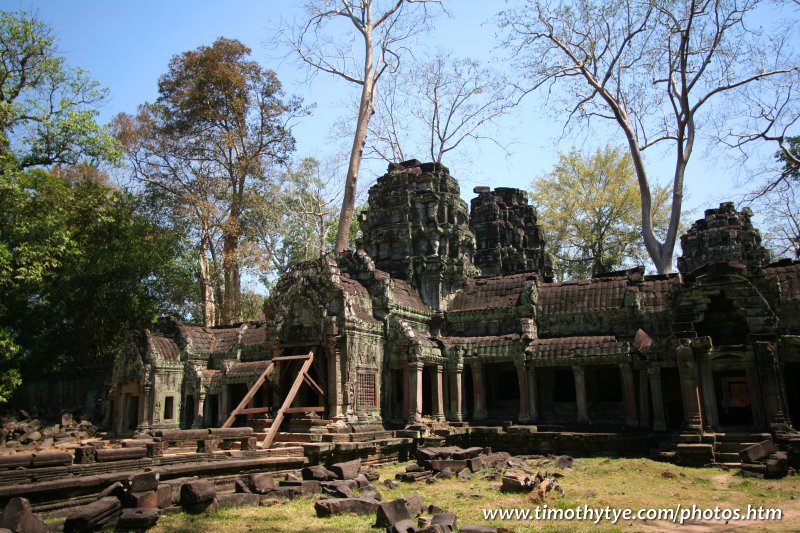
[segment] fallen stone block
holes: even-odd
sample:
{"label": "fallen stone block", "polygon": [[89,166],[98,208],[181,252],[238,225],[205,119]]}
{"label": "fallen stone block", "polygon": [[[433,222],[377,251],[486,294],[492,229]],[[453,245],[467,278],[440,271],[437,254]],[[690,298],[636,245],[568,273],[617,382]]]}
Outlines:
{"label": "fallen stone block", "polygon": [[[529,492],[534,487],[537,482],[535,477],[521,470],[508,470],[503,474],[501,489],[504,492]],[[540,483],[541,479],[538,480]]]}
{"label": "fallen stone block", "polygon": [[271,496],[284,499],[293,499],[299,497],[303,495],[303,491],[301,486],[279,486],[271,490],[268,494]]}
{"label": "fallen stone block", "polygon": [[293,487],[300,487],[301,493],[304,494],[315,494],[320,492],[321,488],[320,482],[315,480],[303,480],[297,481],[285,480],[279,482],[279,486],[282,487],[292,486]]}
{"label": "fallen stone block", "polygon": [[415,493],[408,495],[399,498],[404,501],[407,508],[412,518],[416,518],[421,514],[423,510],[423,506],[421,496]]}
{"label": "fallen stone block", "polygon": [[454,530],[450,528],[443,524],[431,524],[416,530],[416,533],[450,533],[454,531]]}
{"label": "fallen stone block", "polygon": [[469,447],[471,448],[461,449],[453,452],[452,458],[458,460],[462,460],[471,459],[483,454],[484,450],[482,447]]}
{"label": "fallen stone block", "polygon": [[486,455],[483,455],[467,460],[467,467],[473,472],[486,468],[499,466],[503,464],[511,457],[509,453],[505,452],[497,452]]}
{"label": "fallen stone block", "polygon": [[414,521],[410,519],[404,519],[386,528],[387,533],[416,533],[417,529],[416,525]]}
{"label": "fallen stone block", "polygon": [[383,484],[389,489],[396,489],[399,485],[393,480],[388,478],[383,480]]}
{"label": "fallen stone block", "polygon": [[429,467],[435,472],[439,472],[445,470],[449,470],[452,472],[457,472],[462,470],[467,467],[467,460],[433,460],[429,461]]}
{"label": "fallen stone block", "polygon": [[460,528],[460,533],[498,533],[498,528],[491,526],[478,525],[468,524],[462,524]]}
{"label": "fallen stone block", "polygon": [[562,455],[555,458],[555,465],[560,468],[571,468],[574,460],[571,456],[566,455]]}
{"label": "fallen stone block", "polygon": [[463,481],[467,481],[471,480],[472,474],[469,468],[466,468],[458,472],[457,476],[459,480]]}
{"label": "fallen stone block", "polygon": [[371,482],[376,481],[380,478],[380,474],[378,470],[372,467],[368,467],[366,468],[362,468],[361,473],[365,476],[367,480]]}
{"label": "fallen stone block", "polygon": [[411,520],[412,516],[408,507],[404,499],[396,499],[391,501],[380,503],[377,509],[376,516],[376,522],[375,527],[384,528],[388,528],[399,522],[406,520]]}
{"label": "fallen stone block", "polygon": [[123,502],[123,506],[127,508],[158,508],[158,498],[155,490],[150,491],[136,492],[130,492],[125,495]]}
{"label": "fallen stone block", "polygon": [[158,488],[159,480],[159,474],[155,472],[145,472],[143,473],[133,475],[128,478],[128,487],[129,491],[134,492],[154,491]]}
{"label": "fallen stone block", "polygon": [[781,478],[788,475],[788,459],[787,452],[777,451],[768,456],[766,463],[766,476],[770,478]]}
{"label": "fallen stone block", "polygon": [[330,470],[335,474],[338,479],[355,479],[359,473],[361,465],[361,459],[356,459],[348,462],[338,463],[331,465]]}
{"label": "fallen stone block", "polygon": [[4,509],[0,518],[0,528],[4,528],[16,533],[47,533],[48,529],[39,517],[34,514],[28,500],[24,498],[15,497],[9,500]]}
{"label": "fallen stone block", "polygon": [[235,493],[231,494],[222,494],[217,496],[217,502],[220,508],[229,508],[247,506],[257,506],[260,504],[261,496],[257,494],[247,493]]}
{"label": "fallen stone block", "polygon": [[320,485],[321,490],[326,494],[330,495],[337,498],[354,498],[355,496],[350,485],[344,481],[346,480],[335,480],[337,481],[322,482]]}
{"label": "fallen stone block", "polygon": [[257,473],[245,476],[242,478],[246,485],[247,485],[251,492],[258,494],[265,494],[275,489],[276,485],[272,474],[268,473]]}
{"label": "fallen stone block", "polygon": [[121,504],[120,500],[114,497],[104,497],[92,503],[75,508],[67,517],[64,523],[64,533],[73,533],[97,530],[105,527],[117,521],[121,508]]}
{"label": "fallen stone block", "polygon": [[314,465],[312,466],[304,467],[301,471],[302,478],[305,480],[327,481],[337,479],[337,474],[321,465]]}
{"label": "fallen stone block", "polygon": [[446,527],[450,531],[455,531],[457,522],[457,518],[454,513],[446,512],[437,513],[432,516],[431,525],[432,526],[440,525]]}
{"label": "fallen stone block", "polygon": [[208,480],[202,479],[185,482],[181,487],[180,492],[180,503],[185,506],[206,503],[212,501],[216,495],[216,489],[213,483]]}
{"label": "fallen stone block", "polygon": [[183,512],[190,514],[199,514],[215,512],[219,509],[219,505],[215,496],[213,499],[204,502],[192,504],[186,504],[182,505]]}
{"label": "fallen stone block", "polygon": [[157,507],[161,509],[164,509],[171,506],[173,502],[173,488],[170,484],[158,484],[156,491]]}
{"label": "fallen stone block", "polygon": [[366,515],[375,513],[379,505],[378,501],[366,498],[337,498],[335,499],[326,499],[315,501],[315,510],[318,517],[327,517],[347,513],[352,513]]}
{"label": "fallen stone block", "polygon": [[121,482],[116,482],[103,489],[99,494],[99,498],[110,497],[115,497],[122,501],[125,494],[124,488]]}
{"label": "fallen stone block", "polygon": [[117,530],[122,531],[143,531],[151,528],[155,526],[160,516],[159,510],[154,508],[139,508],[135,509],[123,509],[120,514],[117,526]]}
{"label": "fallen stone block", "polygon": [[371,485],[368,485],[359,489],[359,497],[366,497],[374,499],[378,501],[382,501],[382,494],[378,490],[378,489]]}
{"label": "fallen stone block", "polygon": [[396,474],[395,477],[397,480],[405,482],[413,482],[424,481],[433,477],[433,471],[421,471],[419,472],[401,472]]}
{"label": "fallen stone block", "polygon": [[739,455],[742,461],[748,463],[753,463],[758,461],[779,449],[777,447],[771,439],[768,439],[752,445],[740,451]]}

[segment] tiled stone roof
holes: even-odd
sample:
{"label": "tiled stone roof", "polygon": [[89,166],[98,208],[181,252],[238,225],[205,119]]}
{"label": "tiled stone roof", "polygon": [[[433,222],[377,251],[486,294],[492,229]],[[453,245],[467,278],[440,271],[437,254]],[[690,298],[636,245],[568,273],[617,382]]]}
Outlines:
{"label": "tiled stone roof", "polygon": [[231,351],[235,346],[239,337],[239,327],[215,328],[183,324],[178,326],[179,332],[187,344],[191,344],[193,353],[226,353]]}
{"label": "tiled stone roof", "polygon": [[532,342],[531,347],[535,357],[551,359],[562,358],[575,358],[597,356],[611,356],[628,354],[631,346],[626,342],[618,342],[614,336],[576,336],[570,337],[543,339],[537,339]]}
{"label": "tiled stone roof", "polygon": [[443,337],[442,341],[449,349],[457,346],[467,349],[474,348],[497,347],[504,346],[519,345],[521,337],[519,334],[506,334],[508,335],[492,336],[466,337]]}
{"label": "tiled stone roof", "polygon": [[180,349],[172,339],[165,337],[152,334],[148,332],[147,337],[148,348],[156,358],[177,363],[180,359]]}
{"label": "tiled stone roof", "polygon": [[357,281],[345,275],[341,275],[339,279],[343,290],[350,296],[349,301],[351,304],[351,308],[356,318],[365,322],[374,323],[379,321],[373,317],[371,306],[371,298],[369,293],[366,288]]}
{"label": "tiled stone roof", "polygon": [[669,308],[667,298],[668,294],[672,287],[678,283],[678,278],[675,276],[664,279],[646,280],[639,285],[640,301],[640,306],[643,312],[656,312],[665,310]]}
{"label": "tiled stone roof", "polygon": [[241,361],[235,362],[230,368],[226,374],[230,377],[255,376],[260,375],[266,368],[269,364],[269,360],[262,360],[260,361],[246,361],[248,362]]}
{"label": "tiled stone roof", "polygon": [[251,325],[244,330],[241,341],[242,345],[247,346],[261,344],[266,341],[266,328],[263,324],[255,325]]}
{"label": "tiled stone roof", "polygon": [[393,280],[392,289],[392,296],[399,304],[412,309],[425,312],[432,312],[431,308],[424,303],[415,289],[408,283],[402,280]]}
{"label": "tiled stone roof", "polygon": [[790,264],[786,264],[782,263],[774,266],[768,266],[763,269],[765,278],[777,278],[780,289],[780,301],[783,302],[800,299],[800,262],[794,262]]}
{"label": "tiled stone roof", "polygon": [[608,278],[589,280],[573,281],[541,285],[539,303],[542,313],[549,314],[580,312],[619,308],[623,307],[624,297],[628,283],[627,277],[623,278]]}
{"label": "tiled stone roof", "polygon": [[531,272],[503,276],[469,279],[465,288],[457,293],[447,311],[466,311],[499,308],[511,308],[519,305],[521,296],[525,287],[536,281],[538,274]]}

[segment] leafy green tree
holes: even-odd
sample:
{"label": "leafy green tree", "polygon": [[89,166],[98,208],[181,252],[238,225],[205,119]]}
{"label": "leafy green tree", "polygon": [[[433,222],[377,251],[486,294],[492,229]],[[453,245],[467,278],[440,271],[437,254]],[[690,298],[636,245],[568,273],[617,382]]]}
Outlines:
{"label": "leafy green tree", "polygon": [[139,215],[132,195],[90,179],[70,182],[45,170],[35,169],[30,171],[4,174],[0,186],[0,254],[3,272],[0,303],[0,323],[5,331],[2,343],[5,353],[12,352],[13,366],[26,372],[41,373],[88,365],[107,364],[124,342],[127,331],[151,326],[160,314],[180,312],[186,307],[186,279],[191,279],[192,273],[183,259],[181,238]]}
{"label": "leafy green tree", "polygon": [[[618,148],[607,146],[587,156],[573,148],[568,154],[560,154],[559,160],[550,173],[533,181],[531,195],[537,208],[539,222],[545,231],[549,249],[554,256],[554,271],[557,279],[584,278],[623,267],[644,263],[648,256],[641,239],[640,220],[641,200],[630,155]],[[654,196],[654,219],[657,229],[663,230],[669,222],[669,213],[666,207],[670,192],[667,187],[657,187]]]}
{"label": "leafy green tree", "polygon": [[68,67],[64,58],[56,54],[56,41],[50,28],[42,22],[26,14],[0,11],[0,153],[6,157],[13,157],[20,168],[61,163],[69,164],[88,159],[95,162],[120,159],[121,153],[118,146],[105,127],[98,125],[95,121],[97,114],[96,106],[104,101],[108,93],[83,70]]}
{"label": "leafy green tree", "polygon": [[[159,79],[159,97],[156,103],[141,105],[137,116],[120,115],[115,119],[113,129],[123,145],[136,177],[143,183],[146,193],[181,212],[184,227],[188,228],[196,244],[204,307],[203,316],[206,324],[238,322],[242,320],[241,301],[241,269],[249,261],[244,252],[253,249],[253,237],[244,221],[255,205],[263,205],[263,198],[272,192],[273,166],[284,164],[295,147],[289,124],[303,110],[298,99],[284,100],[281,85],[274,72],[249,59],[251,50],[238,41],[220,38],[211,45],[173,56],[167,73]],[[222,310],[218,319],[215,310],[218,305]],[[218,284],[215,278],[219,273],[222,279]]]}

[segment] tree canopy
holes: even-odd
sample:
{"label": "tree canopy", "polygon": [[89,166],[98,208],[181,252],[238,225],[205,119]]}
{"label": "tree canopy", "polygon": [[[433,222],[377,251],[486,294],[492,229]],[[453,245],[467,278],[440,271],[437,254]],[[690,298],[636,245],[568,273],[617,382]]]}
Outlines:
{"label": "tree canopy", "polygon": [[[554,256],[554,274],[557,279],[583,279],[623,267],[643,264],[647,257],[640,235],[640,199],[630,155],[620,148],[608,146],[585,155],[573,148],[568,154],[560,154],[558,162],[548,174],[533,181],[531,196],[538,213],[538,219],[545,232],[550,251]],[[664,186],[655,189],[654,216],[656,228],[662,229],[667,226],[669,218],[666,206],[670,190]]]}

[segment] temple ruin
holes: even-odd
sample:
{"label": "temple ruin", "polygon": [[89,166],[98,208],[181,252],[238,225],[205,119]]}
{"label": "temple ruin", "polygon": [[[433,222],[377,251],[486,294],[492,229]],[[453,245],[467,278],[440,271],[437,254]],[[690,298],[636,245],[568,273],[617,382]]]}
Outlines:
{"label": "temple ruin", "polygon": [[316,435],[363,432],[377,435],[391,429],[415,428],[423,422],[448,423],[454,428],[469,425],[534,425],[559,431],[575,429],[698,433],[721,430],[780,433],[800,423],[800,394],[792,384],[800,380],[800,261],[772,262],[747,209],[738,212],[730,202],[708,210],[681,239],[682,252],[675,275],[645,275],[643,268],[604,273],[592,279],[555,283],[541,228],[524,192],[516,189],[477,187],[470,208],[461,198],[459,186],[444,165],[415,161],[392,165],[369,191],[369,208],[362,216],[358,250],[299,264],[280,278],[265,307],[266,322],[210,328],[170,322],[142,334],[135,345],[117,360],[108,399],[106,426],[120,433],[160,429],[219,426],[231,415],[273,358],[284,357],[247,402],[250,411],[235,422],[263,431],[292,384],[301,362],[291,357],[313,350],[315,355],[281,432],[302,441]]}

